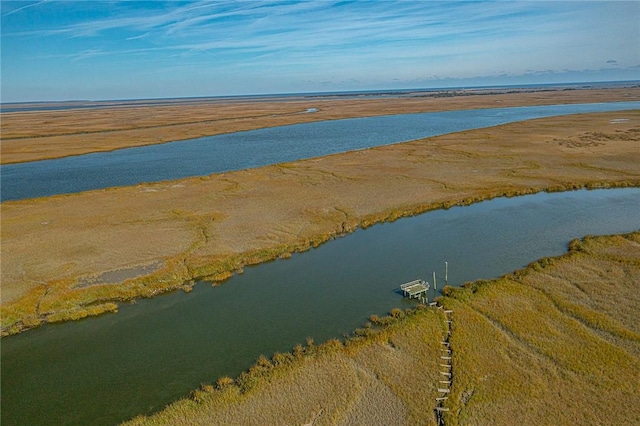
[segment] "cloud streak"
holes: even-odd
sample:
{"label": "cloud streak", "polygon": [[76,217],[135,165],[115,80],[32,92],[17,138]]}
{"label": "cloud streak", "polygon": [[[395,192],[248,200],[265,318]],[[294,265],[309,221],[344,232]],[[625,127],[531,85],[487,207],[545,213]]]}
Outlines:
{"label": "cloud streak", "polygon": [[[98,37],[117,30],[126,31],[131,39],[146,35],[155,37],[172,49],[181,46],[174,40],[206,40],[200,43],[182,43],[191,48],[215,48],[270,47],[284,49],[329,46],[347,46],[362,43],[375,43],[390,44],[404,42],[444,41],[456,37],[477,38],[518,31],[513,25],[505,31],[508,16],[520,13],[518,6],[501,4],[488,8],[482,4],[468,3],[452,6],[448,2],[435,8],[436,3],[422,2],[355,2],[347,7],[340,3],[318,2],[285,3],[271,2],[201,2],[185,6],[152,11],[139,10],[132,14],[84,21],[52,28],[44,28],[15,34],[28,35],[82,37]],[[518,28],[530,32],[536,29],[525,22],[532,17],[518,21]]]}
{"label": "cloud streak", "polygon": [[[36,7],[42,5],[51,1],[52,0],[42,0],[42,1],[31,3],[27,3],[26,5],[12,9],[8,12],[1,16],[6,17],[20,12],[24,10],[32,7]],[[6,6],[8,2],[4,4],[6,8]],[[18,3],[16,2],[12,2],[16,4]]]}
{"label": "cloud streak", "polygon": [[[524,74],[531,70],[594,69],[606,63],[610,67],[629,68],[640,64],[640,30],[637,24],[640,4],[632,2],[581,2],[579,6],[571,2],[455,2],[393,1],[374,2],[354,1],[261,1],[134,2],[93,2],[89,5],[62,1],[33,3],[12,9],[2,16],[3,41],[11,54],[14,47],[29,40],[33,47],[17,54],[17,64],[49,59],[78,64],[93,64],[108,60],[131,64],[129,71],[144,57],[155,70],[170,69],[176,59],[188,59],[194,76],[209,70],[211,87],[216,86],[214,79],[239,82],[245,72],[244,79],[254,78],[258,67],[269,82],[281,77],[293,81],[330,81],[322,76],[331,73],[342,76],[342,80],[383,85],[387,82],[411,81],[435,74],[456,78],[485,75]],[[186,79],[190,68],[182,67]],[[617,62],[607,63],[614,56]],[[39,19],[27,19],[36,14]]]}

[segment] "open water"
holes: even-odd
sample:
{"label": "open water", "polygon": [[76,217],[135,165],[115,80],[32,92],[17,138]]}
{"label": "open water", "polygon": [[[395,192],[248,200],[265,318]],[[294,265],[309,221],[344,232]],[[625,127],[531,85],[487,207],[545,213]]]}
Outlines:
{"label": "open water", "polygon": [[338,120],[283,126],[141,147],[123,149],[106,153],[97,153],[59,159],[4,165],[0,168],[1,180],[0,200],[5,201],[45,196],[189,177],[257,167],[384,145],[460,131],[497,125],[536,118],[579,113],[639,109],[640,102],[603,103],[484,109],[384,116]]}
{"label": "open water", "polygon": [[590,234],[624,233],[640,229],[640,188],[533,194],[515,198],[501,198],[468,206],[435,211],[362,230],[287,259],[250,267],[218,288],[199,282],[191,293],[178,292],[122,306],[119,312],[76,322],[46,326],[1,340],[2,425],[111,425],[141,414],[153,413],[205,383],[213,383],[221,376],[235,376],[252,365],[258,356],[287,351],[310,336],[317,343],[340,337],[365,323],[371,314],[383,315],[395,307],[408,307],[412,303],[400,296],[398,285],[420,277],[431,282],[432,271],[437,272],[439,288],[443,284],[445,260],[449,265],[449,285],[501,276],[540,258],[562,254],[571,239]]}

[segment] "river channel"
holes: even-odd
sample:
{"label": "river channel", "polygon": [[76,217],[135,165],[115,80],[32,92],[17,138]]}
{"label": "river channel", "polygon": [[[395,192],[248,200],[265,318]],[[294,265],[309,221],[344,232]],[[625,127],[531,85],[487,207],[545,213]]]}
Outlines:
{"label": "river channel", "polygon": [[393,308],[412,305],[397,292],[400,283],[419,278],[430,280],[433,270],[438,274],[438,288],[443,284],[445,260],[449,266],[449,285],[504,275],[542,257],[563,254],[570,239],[590,235],[632,232],[640,228],[640,188],[533,194],[514,198],[501,198],[468,206],[435,211],[362,230],[287,259],[251,267],[217,288],[200,281],[191,293],[178,292],[121,306],[119,313],[75,322],[46,326],[2,339],[2,425],[111,425],[138,415],[154,412],[204,383],[213,383],[221,376],[233,377],[250,366],[258,356],[287,351],[310,336],[317,343],[342,336],[365,323],[371,314],[383,315]]}
{"label": "river channel", "polygon": [[59,159],[4,165],[0,168],[2,189],[0,201],[6,201],[82,191],[189,177],[257,167],[384,145],[455,132],[538,118],[569,114],[640,109],[640,102],[622,102],[482,109],[370,117],[316,122],[262,129],[141,147],[122,149],[111,152],[89,154]]}

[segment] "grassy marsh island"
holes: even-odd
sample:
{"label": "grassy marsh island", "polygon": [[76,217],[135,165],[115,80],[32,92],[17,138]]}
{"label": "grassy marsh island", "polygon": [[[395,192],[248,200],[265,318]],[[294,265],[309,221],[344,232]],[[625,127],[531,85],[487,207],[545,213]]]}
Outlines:
{"label": "grassy marsh island", "polygon": [[[186,287],[189,280],[205,277],[220,282],[244,267],[302,251],[354,229],[433,209],[469,203],[498,196],[581,188],[640,186],[639,111],[586,114],[540,119],[284,164],[194,178],[2,203],[2,334],[6,335],[47,322],[75,319],[117,309],[117,302]],[[572,98],[582,91],[552,92],[555,104],[563,93]],[[550,94],[534,94],[544,99]]]}
{"label": "grassy marsh island", "polygon": [[447,318],[451,318],[451,384],[447,399],[441,403],[445,425],[512,425],[515,418],[521,424],[546,424],[567,425],[582,424],[635,425],[640,421],[640,323],[636,314],[640,308],[640,232],[625,235],[585,238],[571,242],[567,255],[536,261],[526,268],[495,280],[469,283],[462,288],[450,288],[439,301],[445,309],[425,307],[406,312],[394,309],[388,317],[371,319],[372,323],[357,331],[344,343],[333,340],[317,346],[311,341],[297,347],[290,353],[274,355],[271,359],[259,357],[253,367],[235,379],[226,377],[202,386],[188,398],[174,403],[156,415],[132,419],[127,425],[284,424],[344,425],[349,424],[417,424],[436,425],[436,409],[442,385],[442,342],[448,329]]}

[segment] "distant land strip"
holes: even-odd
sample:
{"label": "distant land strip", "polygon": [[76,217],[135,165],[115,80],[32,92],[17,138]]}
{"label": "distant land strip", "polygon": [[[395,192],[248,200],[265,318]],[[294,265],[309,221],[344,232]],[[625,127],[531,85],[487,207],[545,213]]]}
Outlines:
{"label": "distant land strip", "polygon": [[184,125],[207,124],[215,124],[221,122],[237,120],[250,120],[268,117],[275,117],[281,115],[287,115],[304,113],[306,111],[298,111],[294,112],[288,112],[281,114],[274,115],[274,114],[251,115],[245,116],[239,116],[231,118],[207,119],[188,121],[183,121],[172,123],[161,124],[132,126],[101,130],[78,130],[66,133],[56,133],[37,135],[27,135],[12,137],[8,137],[2,140],[9,141],[36,138],[44,138],[54,136],[89,135],[87,134],[118,132],[130,130],[136,130],[162,128]]}

